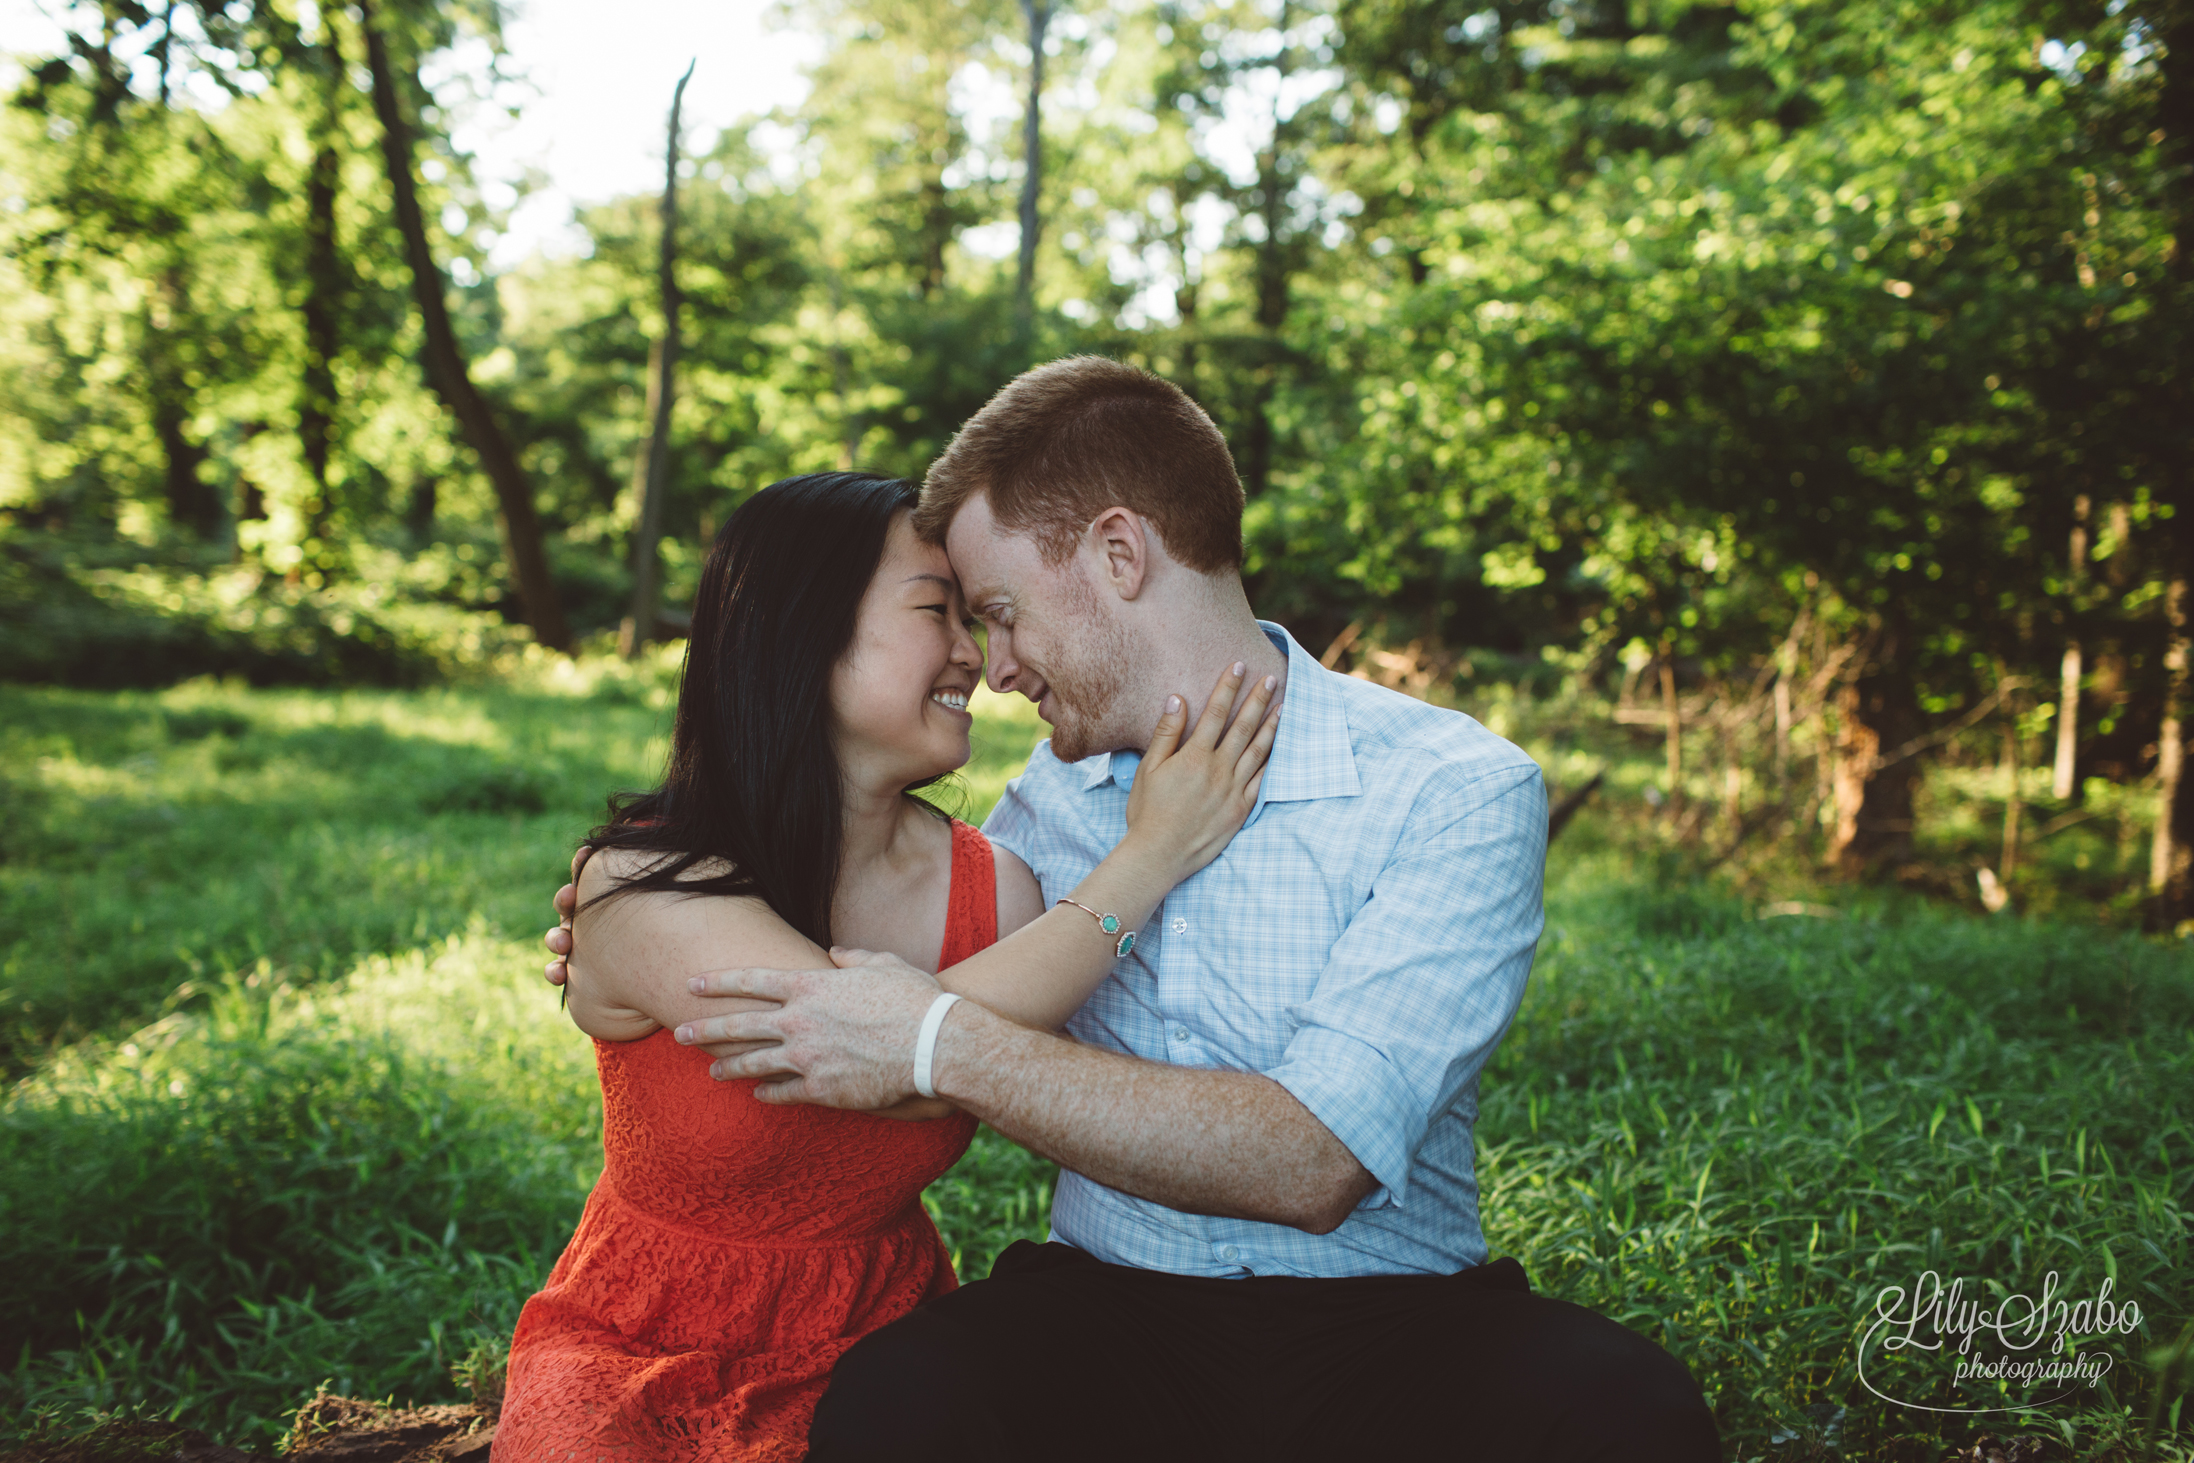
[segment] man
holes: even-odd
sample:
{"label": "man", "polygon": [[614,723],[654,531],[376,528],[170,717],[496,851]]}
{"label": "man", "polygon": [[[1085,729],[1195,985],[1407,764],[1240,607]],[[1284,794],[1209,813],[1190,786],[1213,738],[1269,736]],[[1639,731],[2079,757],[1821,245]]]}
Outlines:
{"label": "man", "polygon": [[1123,835],[1128,793],[1159,704],[1233,662],[1280,680],[1285,709],[1255,811],[1222,856],[1174,891],[1063,1035],[1022,1028],[966,1001],[935,1014],[936,981],[890,957],[833,952],[864,973],[732,971],[706,977],[708,994],[764,996],[781,1006],[682,1026],[683,1043],[776,1042],[715,1063],[718,1078],[767,1076],[761,1099],[879,1109],[916,1093],[919,1044],[933,1090],[1063,1167],[1047,1245],[1015,1244],[991,1273],[861,1341],[840,1364],[811,1434],[813,1463],[858,1459],[1408,1457],[1713,1460],[1719,1451],[1711,1415],[1683,1366],[1647,1340],[1586,1309],[1534,1295],[1513,1259],[1489,1264],[1478,1217],[1472,1134],[1479,1074],[1517,1010],[1539,932],[1547,810],[1537,766],[1470,719],[1323,669],[1281,628],[1255,620],[1240,580],[1242,491],[1221,434],[1183,392],[1130,366],[1082,356],[1026,372],[969,421],[928,473],[916,528],[945,547],[988,637],[990,686],[1027,695],[1053,730],[984,826],[995,846],[1029,864],[1051,900],[1069,891]]}

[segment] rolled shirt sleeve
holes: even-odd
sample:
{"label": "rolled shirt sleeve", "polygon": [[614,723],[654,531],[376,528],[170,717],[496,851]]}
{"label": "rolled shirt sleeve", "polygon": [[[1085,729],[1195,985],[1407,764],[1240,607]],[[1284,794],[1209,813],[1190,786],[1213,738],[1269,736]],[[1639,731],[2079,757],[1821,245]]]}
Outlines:
{"label": "rolled shirt sleeve", "polygon": [[1048,741],[1039,745],[1026,771],[1010,780],[982,826],[982,832],[990,842],[1013,853],[1033,870],[1041,870],[1045,851],[1041,821],[1022,785],[1029,779],[1055,775],[1056,759],[1049,756]]}
{"label": "rolled shirt sleeve", "polygon": [[1376,876],[1370,896],[1334,944],[1309,1000],[1287,1008],[1295,1027],[1280,1065],[1266,1071],[1332,1131],[1379,1183],[1360,1209],[1405,1205],[1414,1156],[1434,1119],[1454,1105],[1479,1074],[1517,1012],[1543,924],[1543,881],[1547,831],[1546,789],[1537,766],[1525,764],[1434,780],[1425,786],[1392,859]]}

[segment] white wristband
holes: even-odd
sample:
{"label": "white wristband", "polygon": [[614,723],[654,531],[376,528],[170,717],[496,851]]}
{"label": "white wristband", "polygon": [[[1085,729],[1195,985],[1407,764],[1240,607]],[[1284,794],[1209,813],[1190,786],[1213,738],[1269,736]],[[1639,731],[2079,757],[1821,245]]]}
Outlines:
{"label": "white wristband", "polygon": [[928,1009],[920,1027],[915,1051],[913,1073],[915,1090],[924,1098],[937,1098],[932,1079],[936,1041],[947,1011],[963,997],[946,991],[938,995]]}

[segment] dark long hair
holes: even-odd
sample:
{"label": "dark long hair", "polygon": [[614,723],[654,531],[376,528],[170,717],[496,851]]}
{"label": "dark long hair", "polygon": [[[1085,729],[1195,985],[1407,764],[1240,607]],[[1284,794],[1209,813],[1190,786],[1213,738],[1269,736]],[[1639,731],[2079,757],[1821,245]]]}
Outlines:
{"label": "dark long hair", "polygon": [[[702,895],[755,895],[818,946],[830,946],[832,897],[841,861],[843,788],[832,736],[830,686],[833,669],[853,643],[860,604],[882,558],[894,514],[914,507],[919,489],[911,482],[858,471],[789,477],[758,492],[731,515],[710,550],[696,598],[666,773],[657,790],[611,796],[608,822],[588,835],[596,849],[624,848],[658,855],[649,868],[597,899],[646,890]],[[700,878],[690,871],[715,861],[727,870]]]}

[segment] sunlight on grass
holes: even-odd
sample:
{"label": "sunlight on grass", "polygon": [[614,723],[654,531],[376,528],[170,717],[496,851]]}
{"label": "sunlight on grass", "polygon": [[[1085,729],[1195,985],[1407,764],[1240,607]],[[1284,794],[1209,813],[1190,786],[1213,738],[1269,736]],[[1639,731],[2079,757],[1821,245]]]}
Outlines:
{"label": "sunlight on grass", "polygon": [[[0,991],[15,1079],[0,1107],[0,1345],[10,1417],[95,1405],[169,1411],[227,1438],[265,1443],[312,1385],[425,1400],[453,1396],[450,1363],[507,1331],[568,1235],[600,1164],[600,1109],[590,1050],[538,976],[548,897],[609,788],[646,785],[658,773],[669,699],[657,664],[413,694],[261,692],[202,683],[155,695],[0,689]],[[1781,1457],[1837,1406],[1845,1455],[1931,1463],[1973,1427],[1868,1401],[1852,1352],[1875,1291],[1928,1268],[2030,1293],[2048,1269],[2089,1293],[2106,1276],[2151,1319],[2119,1348],[2109,1385],[2047,1420],[2085,1458],[2130,1435],[2154,1389],[2141,1359],[2194,1312],[2187,1216],[2194,1190],[2194,970],[2183,947],[2093,929],[1969,916],[1893,892],[1809,888],[1800,871],[1746,872],[1751,897],[1689,883],[1634,810],[1653,765],[1634,754],[1554,849],[1547,928],[1523,1010],[1484,1079],[1479,1135],[1486,1234],[1548,1293],[1596,1307],[1671,1347],[1702,1379],[1737,1458]],[[989,1133],[924,1196],[964,1276],[981,1276],[1006,1243],[1044,1235],[1055,1169]],[[1023,699],[976,696],[975,759],[940,800],[978,819],[1046,730]],[[1622,748],[1558,709],[1488,694],[1486,702],[1562,782],[1609,763]],[[1788,888],[1831,917],[1756,918],[1761,892]],[[1980,773],[1937,793],[1986,810]],[[1952,1384],[1922,1371],[1914,1383],[1939,1403]]]}

